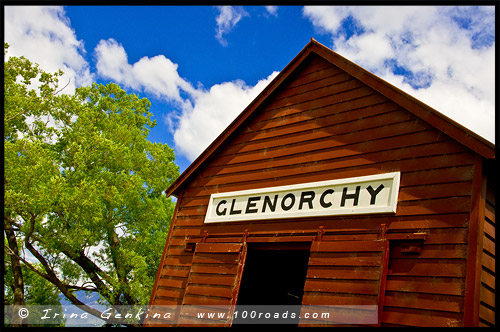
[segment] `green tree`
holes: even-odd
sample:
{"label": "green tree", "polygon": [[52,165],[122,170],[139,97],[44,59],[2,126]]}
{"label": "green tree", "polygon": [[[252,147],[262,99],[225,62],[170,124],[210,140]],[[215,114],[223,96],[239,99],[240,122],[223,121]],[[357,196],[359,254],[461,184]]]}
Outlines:
{"label": "green tree", "polygon": [[[33,271],[28,269],[23,269],[23,280],[25,284],[25,288],[23,289],[24,305],[59,305],[60,301],[59,297],[60,291],[51,283]],[[4,263],[4,304],[9,305],[14,304],[14,283],[13,270],[11,264],[11,260],[7,252],[5,252]],[[42,269],[42,265],[34,263],[33,265],[38,269]],[[6,238],[3,242],[7,243]]]}
{"label": "green tree", "polygon": [[[51,319],[51,326],[65,326],[65,320],[63,316],[63,308],[60,302],[60,291],[51,283],[36,273],[28,269],[23,269],[23,277],[25,286],[24,293],[25,305],[29,305],[31,310],[31,316],[39,317],[43,316],[43,309],[50,305],[51,310],[59,315],[53,319]],[[14,304],[13,297],[13,281],[12,268],[10,267],[4,269],[4,282],[5,286],[4,293],[4,304],[9,305]],[[6,315],[5,320],[5,324],[7,325],[11,323],[11,319],[15,321],[18,317],[15,314],[10,317]],[[10,266],[10,258],[5,256],[5,266]],[[30,323],[29,326],[44,326],[41,324],[34,324]],[[37,268],[41,269],[42,267],[38,264]],[[44,307],[39,307],[36,305],[44,305]],[[36,311],[35,315],[32,314]],[[20,323],[18,319],[17,323]]]}
{"label": "green tree", "polygon": [[[23,57],[10,57],[4,64],[4,111],[4,170],[4,208],[5,250],[12,260],[4,267],[12,270],[13,303],[24,304],[23,270],[29,269],[54,285],[74,304],[94,315],[101,315],[98,311],[87,306],[76,298],[73,291],[82,290],[99,293],[103,302],[113,305],[147,305],[175,204],[164,196],[164,191],[179,174],[173,150],[164,144],[147,141],[149,129],[155,126],[148,100],[126,92],[114,83],[77,88],[74,94],[61,94],[58,88],[58,77],[63,73],[47,74]],[[25,249],[38,260],[39,265],[32,264],[24,256],[21,249]]]}

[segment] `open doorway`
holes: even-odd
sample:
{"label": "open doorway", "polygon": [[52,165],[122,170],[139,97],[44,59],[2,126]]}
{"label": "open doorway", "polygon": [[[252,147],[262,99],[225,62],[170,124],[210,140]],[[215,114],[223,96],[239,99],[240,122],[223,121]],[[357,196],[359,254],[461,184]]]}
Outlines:
{"label": "open doorway", "polygon": [[303,290],[307,272],[309,253],[309,243],[299,244],[293,244],[249,245],[237,302],[238,305],[300,305],[302,301]]}
{"label": "open doorway", "polygon": [[[237,307],[241,309],[248,308],[252,310],[258,310],[266,308],[280,309],[280,318],[284,318],[284,314],[288,315],[287,320],[279,320],[280,323],[291,324],[297,324],[301,305],[308,264],[310,243],[290,243],[286,244],[249,244],[237,301]],[[240,316],[233,322],[240,324],[255,324],[256,322],[243,319],[244,312],[240,310]],[[272,324],[279,323],[273,319]],[[289,320],[295,316],[296,319]]]}

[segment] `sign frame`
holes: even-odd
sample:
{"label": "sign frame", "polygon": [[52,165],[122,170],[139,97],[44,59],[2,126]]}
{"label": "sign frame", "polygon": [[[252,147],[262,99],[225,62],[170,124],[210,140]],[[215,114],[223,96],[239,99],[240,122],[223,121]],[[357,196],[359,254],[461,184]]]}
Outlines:
{"label": "sign frame", "polygon": [[[280,186],[237,191],[218,193],[211,194],[207,210],[205,216],[204,223],[231,222],[276,219],[281,219],[323,216],[333,216],[367,214],[396,213],[397,203],[400,181],[400,172],[386,173],[364,176],[339,179]],[[230,200],[238,198],[253,197],[257,195],[278,195],[283,193],[310,190],[320,190],[317,188],[327,188],[343,186],[364,185],[379,181],[392,184],[388,187],[384,186],[381,190],[389,187],[388,200],[387,205],[379,206],[344,207],[333,209],[324,208],[321,210],[313,210],[309,209],[297,211],[270,213],[258,213],[248,214],[234,208],[235,201],[232,201],[232,206]],[[228,199],[224,205],[225,210],[234,209],[240,213],[214,217],[214,212],[216,208],[222,209],[215,202]],[[252,212],[255,212],[257,200],[250,202],[250,198],[247,204],[252,207]],[[377,191],[372,188],[369,191],[370,195],[376,195]],[[349,199],[353,198],[353,194],[345,195]],[[311,204],[309,200],[305,203]],[[363,189],[369,190],[366,186]]]}

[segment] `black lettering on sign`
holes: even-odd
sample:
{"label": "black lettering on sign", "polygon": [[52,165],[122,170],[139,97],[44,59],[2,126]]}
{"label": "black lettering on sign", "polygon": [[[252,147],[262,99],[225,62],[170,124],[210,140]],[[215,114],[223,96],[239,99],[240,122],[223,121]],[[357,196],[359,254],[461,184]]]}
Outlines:
{"label": "black lettering on sign", "polygon": [[[281,206],[284,211],[286,211],[290,210],[293,206],[295,202],[295,197],[293,193],[288,193],[290,194],[285,195],[282,200],[281,202]],[[290,198],[291,202],[289,205],[286,205],[285,203],[288,198]]]}
{"label": "black lettering on sign", "polygon": [[264,198],[263,208],[262,211],[263,213],[266,212],[266,206],[268,206],[270,208],[271,212],[275,212],[277,204],[278,196],[280,196],[276,194],[274,197],[274,202],[271,202],[271,200],[267,194]]}
{"label": "black lettering on sign", "polygon": [[230,210],[230,215],[242,214],[240,213],[243,211],[239,210],[235,210],[234,207],[236,200],[237,199],[233,199],[232,202]]}
{"label": "black lettering on sign", "polygon": [[325,202],[325,196],[334,193],[334,190],[332,189],[328,189],[324,191],[320,197],[320,205],[324,208],[328,208],[332,206],[334,204],[331,202]]}
{"label": "black lettering on sign", "polygon": [[313,200],[315,197],[315,192],[313,191],[305,191],[301,193],[301,195],[298,209],[301,210],[304,203],[307,203],[309,208],[309,209],[313,209]]}
{"label": "black lettering on sign", "polygon": [[221,212],[220,209],[221,205],[226,204],[227,202],[226,200],[222,200],[217,204],[216,213],[219,216],[224,216],[226,214],[227,208],[224,208]]}
{"label": "black lettering on sign", "polygon": [[344,187],[343,190],[343,192],[341,200],[341,205],[339,206],[344,207],[345,205],[345,201],[348,199],[354,199],[353,206],[358,206],[359,194],[361,186],[356,186],[356,189],[354,194],[347,194],[348,187]]}
{"label": "black lettering on sign", "polygon": [[375,190],[373,189],[371,185],[370,185],[366,188],[368,192],[369,192],[371,196],[370,205],[374,205],[376,200],[376,197],[384,187],[383,183],[382,185],[381,183],[378,188]]}
{"label": "black lettering on sign", "polygon": [[[250,213],[257,213],[258,211],[259,210],[254,207],[256,207],[256,203],[254,203],[258,201],[262,198],[259,196],[255,196],[253,197],[249,197],[247,201],[247,205],[246,208],[245,213],[249,214]],[[251,209],[252,208],[254,209]]]}

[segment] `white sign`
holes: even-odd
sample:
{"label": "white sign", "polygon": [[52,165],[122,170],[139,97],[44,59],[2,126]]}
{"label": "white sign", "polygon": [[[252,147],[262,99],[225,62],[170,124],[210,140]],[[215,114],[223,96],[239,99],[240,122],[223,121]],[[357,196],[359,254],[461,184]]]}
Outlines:
{"label": "white sign", "polygon": [[395,213],[399,188],[400,172],[382,174],[293,185],[231,192],[212,194],[210,200],[204,223],[243,221],[305,217],[312,216],[321,216],[380,213]]}

